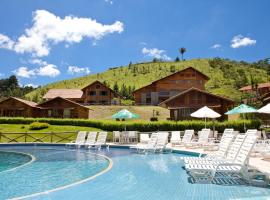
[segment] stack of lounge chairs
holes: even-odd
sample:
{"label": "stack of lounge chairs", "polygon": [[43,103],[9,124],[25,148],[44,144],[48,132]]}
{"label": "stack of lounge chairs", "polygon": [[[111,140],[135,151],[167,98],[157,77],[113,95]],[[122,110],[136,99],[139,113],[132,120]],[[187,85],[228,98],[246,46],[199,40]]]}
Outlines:
{"label": "stack of lounge chairs", "polygon": [[[78,148],[79,148],[82,146],[84,146],[86,148],[92,148],[92,147],[97,149],[101,149],[102,146],[106,145],[107,134],[109,133],[105,132],[98,132],[100,133],[94,132],[88,132],[88,134],[87,135],[87,131],[79,131],[77,135],[77,137],[75,141],[74,142],[66,143],[66,147],[70,147],[74,146]],[[98,134],[98,138],[97,135],[97,133]],[[97,140],[96,138],[97,137]]]}
{"label": "stack of lounge chairs", "polygon": [[249,156],[256,142],[257,138],[257,130],[249,130],[243,135],[237,135],[234,140],[230,132],[225,130],[225,136],[222,137],[222,141],[219,146],[219,149],[215,155],[203,157],[183,157],[182,159],[185,165],[186,171],[193,177],[195,181],[212,181],[215,176],[220,173],[230,176],[231,178],[235,177],[239,178],[240,177],[248,179],[248,162]]}

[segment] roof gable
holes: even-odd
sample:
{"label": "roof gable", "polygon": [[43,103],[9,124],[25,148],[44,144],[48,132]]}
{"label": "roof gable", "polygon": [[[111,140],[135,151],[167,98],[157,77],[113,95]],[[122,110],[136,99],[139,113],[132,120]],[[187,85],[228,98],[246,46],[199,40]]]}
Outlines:
{"label": "roof gable", "polygon": [[87,107],[75,102],[71,100],[60,97],[55,97],[55,98],[48,100],[42,103],[38,104],[39,107],[43,107],[43,105],[49,102],[54,101],[58,99],[69,102],[70,103],[80,107],[86,108],[90,110],[92,110]]}
{"label": "roof gable", "polygon": [[[270,82],[265,82],[267,83],[262,83],[258,84],[258,88],[265,88],[270,87]],[[250,85],[246,86],[245,86],[239,89],[241,91],[243,91],[252,90],[252,86]]]}
{"label": "roof gable", "polygon": [[134,93],[142,89],[150,86],[158,82],[168,78],[175,75],[180,74],[186,71],[186,70],[190,70],[190,69],[194,71],[199,74],[205,78],[205,80],[209,80],[210,78],[201,72],[196,69],[192,67],[188,67],[184,69],[171,74],[167,76],[157,80],[153,82],[152,83],[142,87],[132,92]]}
{"label": "roof gable", "polygon": [[13,99],[22,103],[31,107],[36,107],[37,105],[37,103],[30,101],[25,100],[17,97],[10,97],[0,102],[1,103],[2,103],[9,100]]}
{"label": "roof gable", "polygon": [[207,95],[208,95],[218,98],[228,101],[231,101],[229,102],[234,103],[234,101],[228,98],[220,96],[207,92],[203,90],[201,90],[197,88],[192,87],[192,88],[186,90],[172,97],[171,97],[168,99],[160,103],[159,105],[164,104],[165,104],[170,101],[176,98],[188,93],[192,91],[195,91],[206,94]]}

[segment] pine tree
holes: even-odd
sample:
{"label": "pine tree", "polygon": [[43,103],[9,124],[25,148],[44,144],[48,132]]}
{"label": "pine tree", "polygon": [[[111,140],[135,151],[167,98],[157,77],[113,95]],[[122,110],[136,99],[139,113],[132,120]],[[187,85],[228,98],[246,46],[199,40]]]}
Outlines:
{"label": "pine tree", "polygon": [[117,94],[119,91],[119,89],[118,84],[119,83],[115,82],[113,88],[113,89]]}

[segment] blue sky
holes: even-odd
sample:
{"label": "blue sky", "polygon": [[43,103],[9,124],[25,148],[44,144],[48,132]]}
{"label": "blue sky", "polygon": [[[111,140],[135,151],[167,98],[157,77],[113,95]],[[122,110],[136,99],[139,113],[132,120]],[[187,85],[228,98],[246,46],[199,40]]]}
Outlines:
{"label": "blue sky", "polygon": [[270,1],[266,0],[257,1],[253,0],[206,0],[202,1],[198,0],[93,0],[69,0],[63,1],[57,0],[53,1],[33,0],[22,1],[18,0],[0,0],[0,78],[4,78],[13,74],[17,75],[21,84],[43,85],[55,81],[103,71],[113,66],[127,65],[130,61],[137,62],[151,60],[155,57],[173,61],[178,54],[178,47],[184,47],[188,50],[185,55],[185,59],[219,57],[239,60],[244,60],[250,62],[269,57],[270,47],[270,29],[269,24],[270,16],[269,12]]}

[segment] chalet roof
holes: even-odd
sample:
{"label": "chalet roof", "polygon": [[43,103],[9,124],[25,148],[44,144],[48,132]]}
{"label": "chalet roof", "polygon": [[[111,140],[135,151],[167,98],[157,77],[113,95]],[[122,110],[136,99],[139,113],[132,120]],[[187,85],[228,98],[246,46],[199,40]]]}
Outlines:
{"label": "chalet roof", "polygon": [[38,106],[42,108],[45,108],[43,106],[44,104],[49,102],[52,101],[59,99],[62,100],[69,102],[77,106],[89,109],[90,111],[91,109],[78,103],[68,99],[58,96],[59,97],[56,97],[52,99],[50,99],[37,105]]}
{"label": "chalet roof", "polygon": [[124,98],[119,94],[117,93],[109,87],[103,83],[97,80],[93,82],[81,89],[84,90],[88,87],[97,83],[101,85],[102,85],[107,88],[113,93],[117,95],[122,98]]}
{"label": "chalet roof", "polygon": [[20,98],[14,97],[10,97],[0,102],[1,103],[8,100],[13,99],[20,102],[24,104],[32,107],[36,107],[37,105],[37,103],[30,101],[25,100]]}
{"label": "chalet roof", "polygon": [[165,104],[170,101],[187,93],[193,91],[197,91],[201,93],[203,93],[207,95],[213,96],[213,97],[222,99],[228,101],[232,103],[234,103],[234,101],[228,98],[220,96],[207,92],[203,90],[198,89],[198,88],[193,87],[191,88],[186,90],[175,95],[176,96],[171,97],[168,99],[160,103],[159,105],[164,104]]}
{"label": "chalet roof", "polygon": [[192,67],[188,67],[184,69],[171,74],[167,76],[157,80],[153,82],[152,83],[142,87],[134,91],[133,93],[140,90],[153,84],[160,81],[170,77],[176,74],[181,73],[189,69],[191,69],[195,71],[197,71],[195,72],[201,75],[207,80],[211,79],[210,78],[198,70]]}
{"label": "chalet roof", "polygon": [[[258,88],[265,88],[268,87],[266,88],[270,87],[270,82],[265,82],[267,83],[262,83],[258,84]],[[250,85],[243,87],[238,90],[242,91],[245,91],[252,90],[252,86]]]}
{"label": "chalet roof", "polygon": [[79,89],[51,89],[42,97],[45,99],[52,99],[56,97],[69,98],[73,99],[77,99],[82,98],[83,94],[83,91]]}

